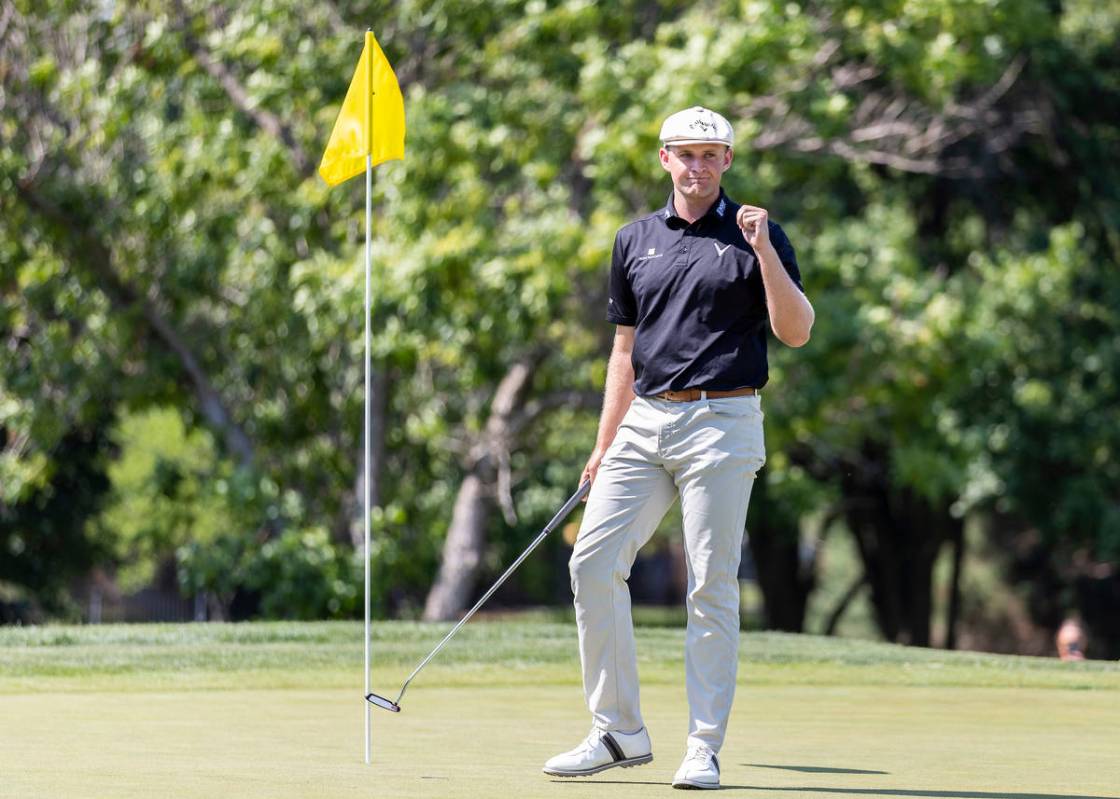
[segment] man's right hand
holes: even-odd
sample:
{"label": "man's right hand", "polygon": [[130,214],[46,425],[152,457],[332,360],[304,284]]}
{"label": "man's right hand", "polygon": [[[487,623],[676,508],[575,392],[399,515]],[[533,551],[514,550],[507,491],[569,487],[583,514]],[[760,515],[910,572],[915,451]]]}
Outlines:
{"label": "man's right hand", "polygon": [[[580,485],[589,482],[593,483],[604,455],[601,451],[595,450],[592,454],[583,471],[580,480]],[[587,502],[587,496],[584,496],[583,501]]]}

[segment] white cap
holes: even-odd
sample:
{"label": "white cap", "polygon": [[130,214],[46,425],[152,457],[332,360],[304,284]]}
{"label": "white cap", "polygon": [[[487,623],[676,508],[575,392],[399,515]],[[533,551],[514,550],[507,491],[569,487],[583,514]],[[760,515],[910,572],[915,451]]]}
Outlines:
{"label": "white cap", "polygon": [[733,146],[733,130],[727,119],[715,112],[699,106],[671,114],[663,123],[660,133],[660,139],[664,145],[677,145],[707,143],[723,144],[729,147]]}

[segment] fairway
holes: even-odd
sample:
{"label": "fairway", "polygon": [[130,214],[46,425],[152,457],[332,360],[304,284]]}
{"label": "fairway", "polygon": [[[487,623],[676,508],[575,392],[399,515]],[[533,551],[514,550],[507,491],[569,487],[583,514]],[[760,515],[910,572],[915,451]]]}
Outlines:
{"label": "fairway", "polygon": [[[578,679],[574,629],[564,624],[489,622],[471,626],[411,686],[398,715],[374,710],[374,765],[366,768],[362,759],[361,630],[356,624],[269,624],[0,629],[0,797],[514,797],[608,797],[675,796],[668,783],[683,753],[686,718],[683,684],[683,630],[639,628],[644,711],[654,744],[654,763],[579,780],[556,780],[539,772],[545,758],[578,742],[589,726]],[[733,795],[764,797],[1120,798],[1120,666],[909,649],[879,644],[772,634],[745,634],[736,705],[723,754],[723,787]],[[394,697],[402,679],[447,627],[400,623],[376,625],[374,689]]]}

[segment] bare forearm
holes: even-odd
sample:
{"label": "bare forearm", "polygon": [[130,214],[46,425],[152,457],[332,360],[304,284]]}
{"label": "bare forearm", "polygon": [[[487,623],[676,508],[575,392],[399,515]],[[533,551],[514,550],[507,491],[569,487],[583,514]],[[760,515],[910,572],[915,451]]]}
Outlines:
{"label": "bare forearm", "polygon": [[756,206],[743,204],[737,212],[736,220],[746,241],[751,245],[759,260],[772,330],[781,341],[789,346],[800,347],[808,341],[815,316],[812,306],[785,270],[780,258],[770,239],[770,232],[767,209]]}
{"label": "bare forearm", "polygon": [[581,484],[595,479],[599,466],[635,396],[633,391],[634,373],[632,362],[632,355],[635,331],[633,327],[618,325],[616,331],[608,366],[603,405],[595,447],[582,473]]}
{"label": "bare forearm", "polygon": [[799,347],[808,342],[815,315],[812,305],[786,272],[773,245],[768,241],[757,249],[772,328],[779,340],[790,346]]}
{"label": "bare forearm", "polygon": [[603,406],[601,414],[595,448],[598,453],[604,453],[613,440],[620,424],[635,396],[633,390],[634,375],[630,350],[623,350],[616,346],[613,350],[609,359]]}

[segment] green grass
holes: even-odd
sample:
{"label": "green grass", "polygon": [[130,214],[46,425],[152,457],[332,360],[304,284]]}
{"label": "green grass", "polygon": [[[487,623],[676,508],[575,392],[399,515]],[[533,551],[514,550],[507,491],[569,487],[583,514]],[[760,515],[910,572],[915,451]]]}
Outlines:
{"label": "green grass", "polygon": [[[0,628],[0,797],[340,797],[669,796],[667,783],[683,752],[687,716],[683,685],[683,630],[671,627],[638,628],[644,713],[655,744],[655,763],[579,781],[554,781],[538,772],[545,758],[578,742],[589,726],[581,690],[573,625],[503,618],[469,625],[411,685],[400,715],[374,710],[374,768],[362,765],[361,624],[346,623],[282,623]],[[962,797],[966,799],[1120,797],[1120,665],[923,650],[847,639],[752,633],[743,636],[739,691],[724,754],[724,785],[740,796]],[[402,680],[449,628],[445,625],[386,623],[374,625],[374,690],[395,697]]]}

